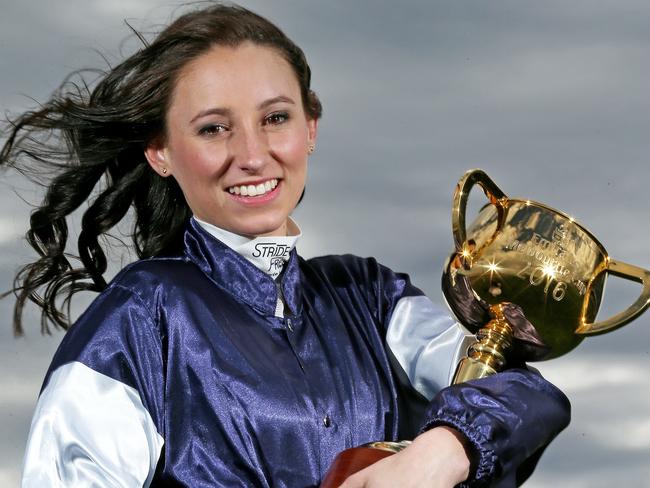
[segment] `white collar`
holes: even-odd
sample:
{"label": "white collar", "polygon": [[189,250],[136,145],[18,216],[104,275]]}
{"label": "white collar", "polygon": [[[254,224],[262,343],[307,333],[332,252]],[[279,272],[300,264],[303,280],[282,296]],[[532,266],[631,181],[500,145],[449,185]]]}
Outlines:
{"label": "white collar", "polygon": [[300,228],[290,217],[288,221],[287,231],[293,235],[258,237],[252,238],[231,232],[203,221],[194,216],[192,218],[208,232],[220,241],[241,255],[259,269],[270,275],[274,280],[278,277],[289,258],[292,250],[298,240],[302,235]]}

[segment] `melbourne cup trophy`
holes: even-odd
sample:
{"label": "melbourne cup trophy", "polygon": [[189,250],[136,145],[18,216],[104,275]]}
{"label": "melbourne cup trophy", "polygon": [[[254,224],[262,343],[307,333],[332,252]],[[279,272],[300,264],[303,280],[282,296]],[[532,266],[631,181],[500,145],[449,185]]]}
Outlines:
{"label": "melbourne cup trophy", "polygon": [[[650,271],[612,259],[603,246],[590,232],[568,215],[538,202],[507,197],[484,171],[476,169],[465,173],[456,187],[452,211],[452,227],[455,247],[443,269],[442,289],[449,306],[461,323],[476,335],[476,341],[468,348],[467,355],[458,365],[453,382],[458,383],[495,374],[511,361],[513,365],[556,358],[573,350],[585,337],[610,332],[631,322],[650,306]],[[338,486],[347,476],[407,446],[409,441],[397,442],[375,442],[339,453],[321,487],[326,488]],[[628,308],[606,319],[596,320],[608,275],[639,282],[642,290],[636,300],[632,297]],[[488,201],[471,224],[466,227],[466,213],[470,191],[477,185],[483,189]]]}

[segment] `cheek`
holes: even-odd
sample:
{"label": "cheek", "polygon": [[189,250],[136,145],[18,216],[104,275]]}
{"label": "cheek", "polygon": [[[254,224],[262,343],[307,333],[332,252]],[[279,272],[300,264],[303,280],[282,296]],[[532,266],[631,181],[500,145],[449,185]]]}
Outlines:
{"label": "cheek", "polygon": [[296,169],[302,169],[306,168],[307,156],[307,137],[301,134],[299,135],[293,135],[286,137],[279,137],[272,143],[272,147],[275,153],[279,155],[286,164]]}
{"label": "cheek", "polygon": [[221,151],[204,147],[184,146],[176,149],[174,153],[173,162],[176,174],[182,175],[186,179],[203,179],[206,177],[213,177],[221,174],[225,165],[225,155],[221,154]]}

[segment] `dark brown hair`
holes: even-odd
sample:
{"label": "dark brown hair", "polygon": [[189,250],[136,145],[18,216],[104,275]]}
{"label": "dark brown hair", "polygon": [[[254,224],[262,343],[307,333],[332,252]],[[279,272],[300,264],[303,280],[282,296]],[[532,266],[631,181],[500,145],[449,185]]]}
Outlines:
{"label": "dark brown hair", "polygon": [[[13,167],[26,174],[38,174],[43,169],[53,176],[45,182],[46,192],[43,202],[32,212],[27,240],[41,257],[19,270],[12,289],[16,296],[14,332],[22,334],[22,310],[28,299],[42,307],[42,332],[49,332],[48,323],[68,329],[69,317],[64,311],[74,293],[84,290],[101,291],[106,285],[103,275],[107,268],[107,258],[100,240],[133,209],[132,239],[138,258],[180,254],[184,227],[191,213],[174,178],[160,178],[150,168],[144,156],[144,149],[152,140],[165,134],[165,117],[178,73],[189,62],[216,45],[235,46],[248,42],[273,48],[289,62],[299,83],[306,115],[317,120],[321,114],[321,104],[310,86],[311,73],[303,52],[279,28],[264,18],[240,6],[218,4],[184,14],[167,27],[149,44],[139,35],[145,47],[101,76],[92,90],[84,79],[84,72],[74,73],[81,77],[81,82],[66,81],[46,104],[9,121],[7,139],[0,153],[0,165]],[[83,213],[78,241],[79,267],[73,267],[65,250],[68,237],[67,217],[87,201],[89,206]]]}

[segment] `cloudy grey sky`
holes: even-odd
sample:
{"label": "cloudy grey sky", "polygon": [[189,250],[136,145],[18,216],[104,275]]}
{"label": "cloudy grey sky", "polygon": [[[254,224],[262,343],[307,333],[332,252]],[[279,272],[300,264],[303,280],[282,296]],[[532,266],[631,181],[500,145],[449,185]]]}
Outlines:
{"label": "cloudy grey sky", "polygon": [[[507,194],[545,202],[574,216],[598,237],[614,258],[650,269],[649,241],[650,115],[650,3],[644,0],[502,1],[341,1],[258,0],[241,2],[280,24],[306,51],[314,73],[314,86],[325,105],[317,151],[311,159],[307,196],[296,215],[305,235],[298,248],[304,256],[344,252],[375,256],[390,267],[406,271],[435,301],[442,301],[439,289],[441,266],[451,247],[450,210],[453,187],[466,168],[480,167],[486,170]],[[527,487],[580,487],[642,486],[650,477],[650,313],[615,333],[587,340],[571,355],[536,366],[567,393],[573,404],[573,423],[549,449]],[[96,49],[115,60],[135,47],[123,20],[148,32],[171,17],[178,4],[170,1],[0,0],[0,109],[15,113],[45,99],[70,70],[103,65]],[[61,335],[42,338],[34,312],[25,338],[11,338],[11,300],[0,301],[0,486],[17,486],[24,444],[41,380]],[[31,255],[19,237],[25,232],[29,207],[20,199],[35,195],[24,181],[3,172],[0,187],[0,280],[5,290],[15,271]],[[618,311],[633,300],[638,289],[611,278],[602,315]]]}

